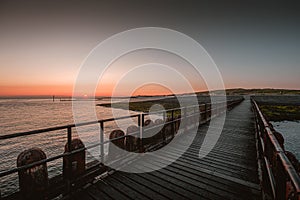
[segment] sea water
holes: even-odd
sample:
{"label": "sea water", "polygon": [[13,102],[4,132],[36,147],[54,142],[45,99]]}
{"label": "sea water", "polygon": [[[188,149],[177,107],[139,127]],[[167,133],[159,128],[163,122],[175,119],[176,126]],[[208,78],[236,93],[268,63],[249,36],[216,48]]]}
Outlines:
{"label": "sea water", "polygon": [[300,121],[279,121],[277,122],[271,122],[275,130],[281,133],[284,138],[284,146],[286,150],[292,152],[300,162]]}
{"label": "sea water", "polygon": [[[0,99],[0,135],[4,135],[46,128],[66,125],[74,123],[72,108],[72,101],[61,101],[57,100],[53,102],[52,99]],[[0,141],[0,171],[11,169],[16,167],[17,157],[23,150],[35,147],[41,148],[46,153],[47,158],[61,154],[64,152],[64,147],[67,141],[67,129],[55,131],[3,140]],[[76,128],[72,128],[73,138],[78,137],[83,141],[86,147],[100,142],[99,128],[99,124],[87,126],[78,135]],[[5,196],[18,190],[18,176],[16,172],[14,174],[0,178],[0,187],[1,195]],[[112,109],[107,107],[96,106],[96,104],[111,102],[108,100],[102,100],[100,101],[95,101],[95,108],[97,119],[105,119],[113,117]],[[49,176],[50,178],[62,173],[62,158],[51,162],[47,163]],[[100,151],[99,145],[94,148],[87,151],[87,162],[99,159]],[[107,122],[104,125],[105,140],[109,137],[109,133],[114,129],[119,127],[113,122]],[[117,110],[118,116],[132,114],[136,114],[137,112],[123,110],[119,109],[114,109],[115,112]],[[107,155],[108,145],[105,145],[105,152]],[[137,122],[137,118],[133,120],[133,124]],[[85,104],[83,100],[81,104]],[[84,114],[84,109],[82,111]]]}

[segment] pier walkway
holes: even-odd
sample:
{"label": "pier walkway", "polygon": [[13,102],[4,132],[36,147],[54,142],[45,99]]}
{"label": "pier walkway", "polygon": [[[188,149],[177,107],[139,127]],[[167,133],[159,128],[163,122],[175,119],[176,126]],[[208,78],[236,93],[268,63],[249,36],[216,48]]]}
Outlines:
{"label": "pier walkway", "polygon": [[[207,132],[209,124],[213,124],[215,130],[220,128],[216,124],[219,117],[214,118],[210,123],[204,124],[199,126],[197,134],[192,144],[182,156],[170,165],[159,170],[147,173],[129,173],[111,170],[105,178],[100,178],[76,195],[76,199],[182,199],[261,199],[261,194],[258,176],[257,153],[256,148],[254,115],[251,111],[251,102],[247,99],[226,113],[226,120],[220,137],[217,143],[209,154],[203,158],[199,159],[199,150]],[[173,158],[178,154],[183,152],[175,148],[171,151],[167,151],[144,166],[136,166],[132,165],[132,167],[143,167],[152,168]],[[182,134],[179,139],[184,141],[188,134]]]}

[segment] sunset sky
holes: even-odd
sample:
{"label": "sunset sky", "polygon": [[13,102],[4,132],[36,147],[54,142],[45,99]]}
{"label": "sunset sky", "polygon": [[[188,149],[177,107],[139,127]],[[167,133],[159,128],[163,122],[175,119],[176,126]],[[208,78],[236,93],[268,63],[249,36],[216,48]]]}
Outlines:
{"label": "sunset sky", "polygon": [[[226,87],[231,88],[275,88],[300,89],[299,79],[300,73],[300,6],[296,3],[284,1],[277,3],[272,1],[264,3],[252,1],[235,2],[225,1],[202,3],[195,1],[143,1],[29,1],[0,0],[0,96],[41,95],[71,95],[74,82],[82,62],[93,48],[102,41],[115,34],[132,28],[143,27],[162,27],[177,30],[191,37],[200,43],[208,52],[220,70]],[[192,67],[182,60],[164,52],[154,51],[146,51],[117,60],[104,76],[97,90],[96,95],[110,95],[117,81],[128,67],[137,64],[136,60],[143,62],[153,62],[151,59],[161,63],[163,58],[169,65],[184,71],[194,90],[205,90],[206,86],[201,78],[194,75]],[[159,94],[170,93],[168,89],[154,84],[137,90],[134,94]],[[148,73],[151,77],[165,80],[182,92],[189,92],[177,82],[172,74],[154,74]],[[136,71],[134,77],[123,82],[123,91],[118,95],[128,95],[127,87],[134,84],[148,74],[141,71]]]}

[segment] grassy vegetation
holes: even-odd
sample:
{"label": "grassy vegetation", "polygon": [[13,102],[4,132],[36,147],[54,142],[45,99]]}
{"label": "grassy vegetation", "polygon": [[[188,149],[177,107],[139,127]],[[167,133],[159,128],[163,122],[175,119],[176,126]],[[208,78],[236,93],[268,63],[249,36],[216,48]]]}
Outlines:
{"label": "grassy vegetation", "polygon": [[[300,90],[296,90],[280,89],[267,88],[261,89],[250,89],[238,88],[234,88],[232,89],[226,89],[226,95],[300,95]],[[196,94],[201,95],[207,95],[210,93],[207,91],[203,92],[199,92]],[[213,93],[217,94],[221,91],[215,90],[217,91],[212,91]]]}
{"label": "grassy vegetation", "polygon": [[[180,107],[179,103],[176,98],[168,98],[170,99],[153,100],[149,101],[137,102],[130,102],[129,105],[129,110],[131,110],[141,112],[149,112],[150,109],[152,105],[158,104],[162,106],[166,109],[180,108],[178,107]],[[107,104],[99,104],[99,106],[110,107],[123,109],[127,109],[128,104],[120,102],[121,103],[114,103],[113,106],[109,103]]]}
{"label": "grassy vegetation", "polygon": [[244,95],[250,94],[265,95],[300,95],[300,90],[296,90],[278,89],[269,88],[261,89],[249,89],[238,88],[234,89],[227,89],[226,92],[227,95],[237,95],[235,94]]}
{"label": "grassy vegetation", "polygon": [[[168,98],[166,99],[154,100],[138,102],[130,102],[129,105],[129,110],[140,112],[148,113],[150,111],[150,107],[152,112],[159,111],[161,111],[160,107],[156,107],[158,108],[156,110],[155,107],[151,108],[153,105],[157,105],[157,104],[161,106],[166,110],[178,108],[180,108],[180,104],[177,98]],[[120,102],[121,103],[114,103],[111,105],[110,103],[104,104],[98,104],[98,106],[110,107],[122,109],[128,109],[128,105],[129,104]],[[181,115],[181,110],[176,110],[174,113],[174,117],[179,117],[177,116]],[[187,111],[187,113],[193,112],[193,109],[195,108],[188,108]],[[171,116],[172,111],[166,113],[167,118],[168,117],[172,117]]]}
{"label": "grassy vegetation", "polygon": [[272,121],[293,120],[300,120],[300,106],[292,105],[260,105],[261,110],[268,119]]}

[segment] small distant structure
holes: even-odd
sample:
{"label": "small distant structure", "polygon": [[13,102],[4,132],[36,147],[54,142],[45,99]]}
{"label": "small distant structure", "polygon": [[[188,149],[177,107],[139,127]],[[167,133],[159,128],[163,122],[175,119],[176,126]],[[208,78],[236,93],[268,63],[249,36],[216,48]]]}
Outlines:
{"label": "small distant structure", "polygon": [[53,95],[52,100],[53,98],[53,103],[55,100],[55,95]]}

